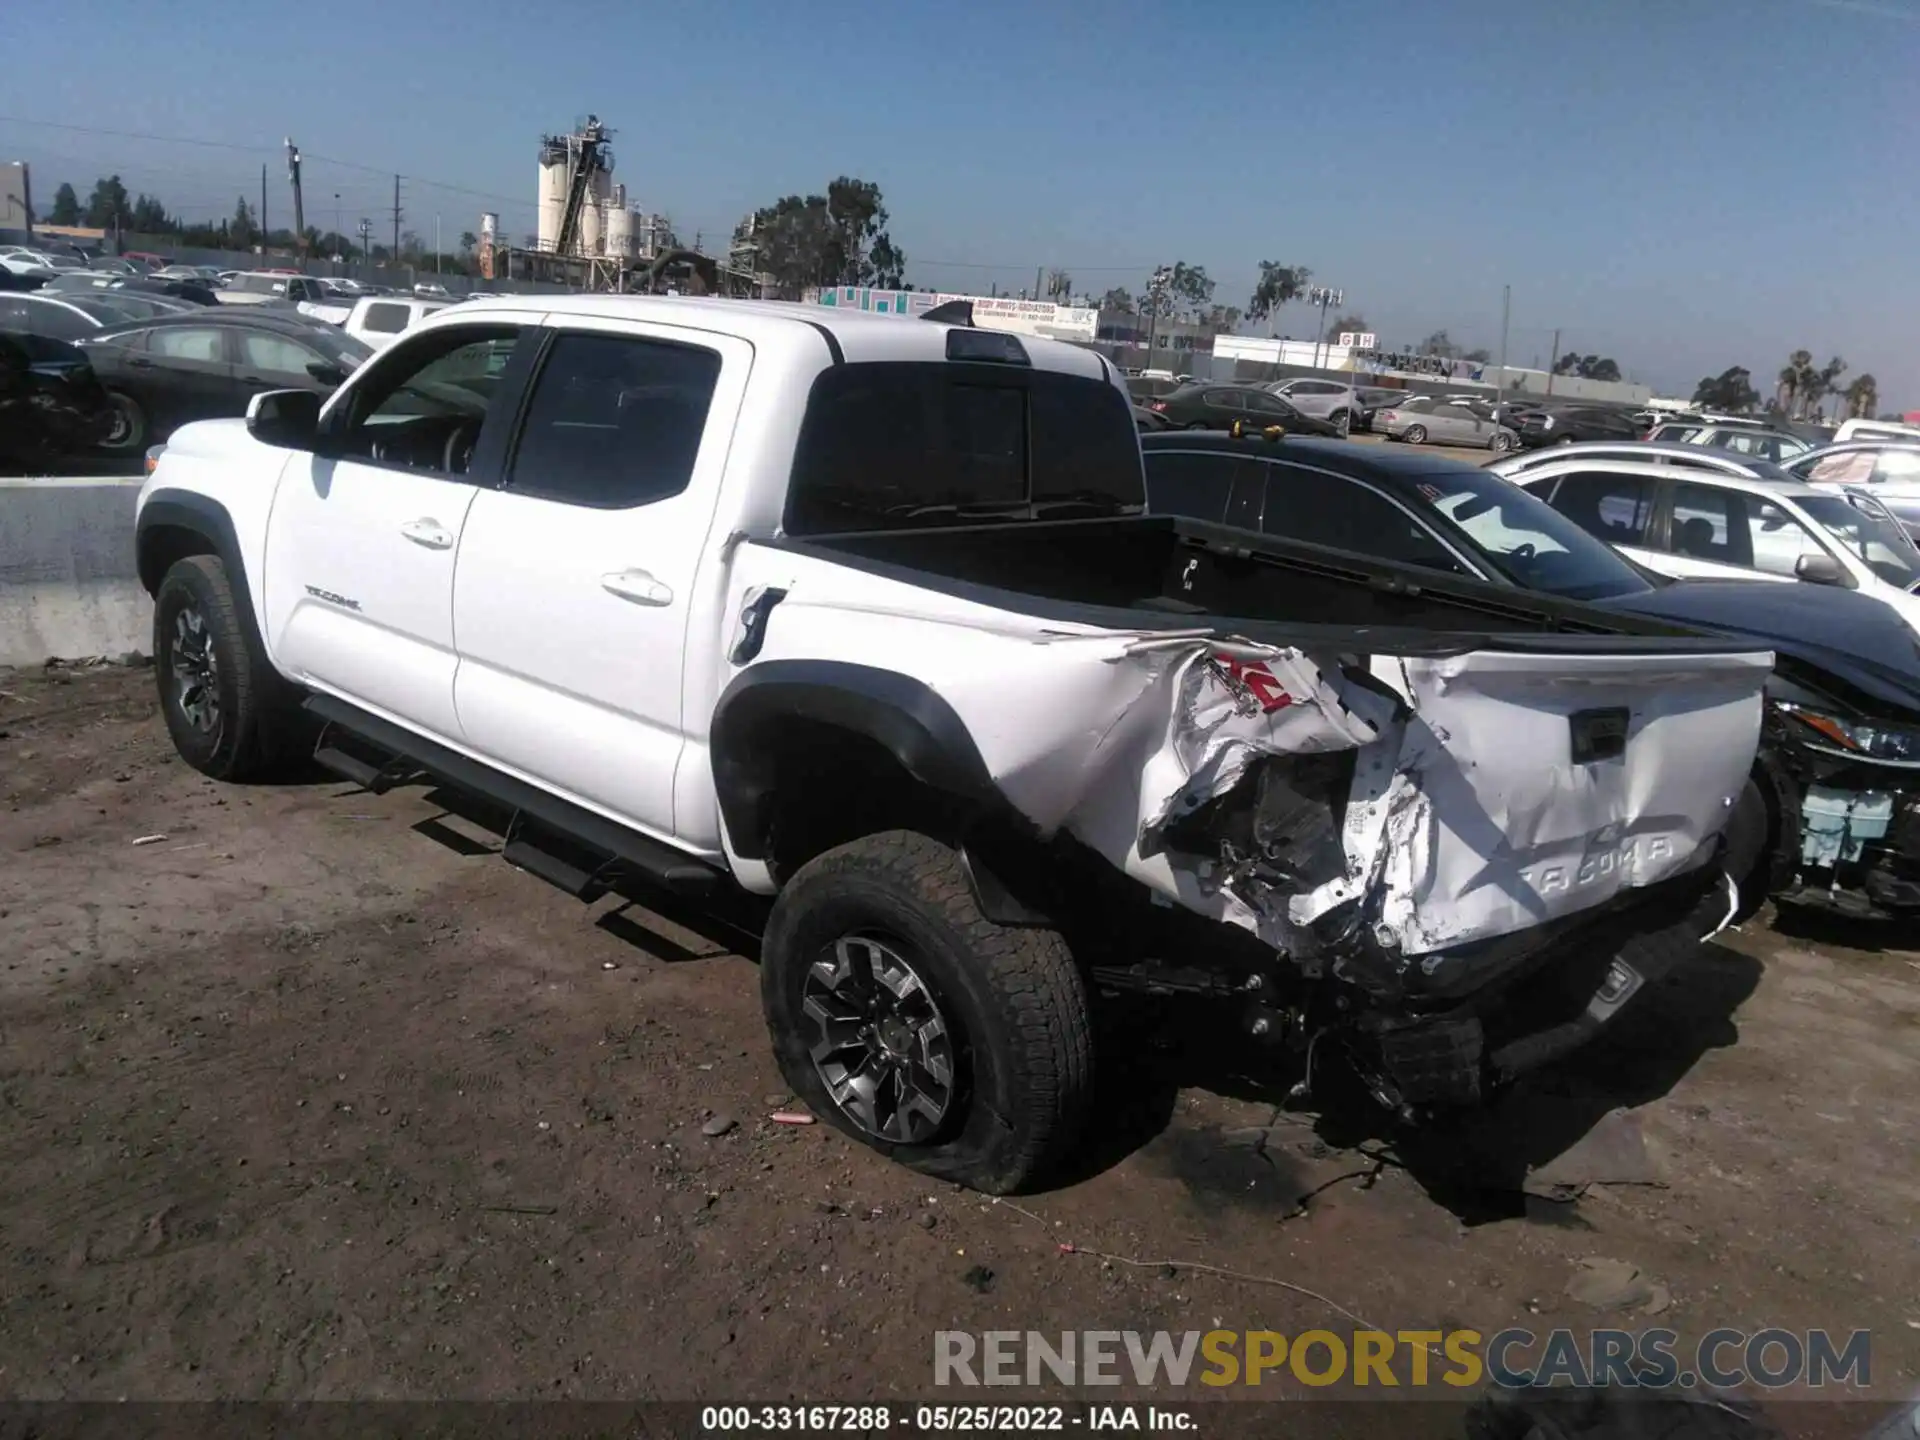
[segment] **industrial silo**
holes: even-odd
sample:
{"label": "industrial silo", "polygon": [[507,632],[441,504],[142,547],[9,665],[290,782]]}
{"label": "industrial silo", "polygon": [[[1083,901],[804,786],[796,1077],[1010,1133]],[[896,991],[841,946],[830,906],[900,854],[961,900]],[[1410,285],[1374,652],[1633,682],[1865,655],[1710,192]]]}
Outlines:
{"label": "industrial silo", "polygon": [[633,254],[633,214],[622,205],[616,204],[609,207],[606,212],[604,239],[606,256],[618,258],[631,258]]}
{"label": "industrial silo", "polygon": [[537,198],[536,246],[540,249],[551,250],[557,248],[567,197],[569,177],[568,152],[564,142],[550,138],[541,146]]}

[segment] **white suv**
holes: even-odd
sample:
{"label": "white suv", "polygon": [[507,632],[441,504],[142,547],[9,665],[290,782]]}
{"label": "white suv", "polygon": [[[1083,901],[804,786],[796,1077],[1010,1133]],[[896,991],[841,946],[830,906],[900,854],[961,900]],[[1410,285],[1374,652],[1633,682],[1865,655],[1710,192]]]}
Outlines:
{"label": "white suv", "polygon": [[1340,382],[1305,378],[1272,383],[1265,387],[1269,392],[1285,399],[1304,416],[1332,420],[1344,435],[1349,429],[1354,415],[1360,407],[1352,386]]}

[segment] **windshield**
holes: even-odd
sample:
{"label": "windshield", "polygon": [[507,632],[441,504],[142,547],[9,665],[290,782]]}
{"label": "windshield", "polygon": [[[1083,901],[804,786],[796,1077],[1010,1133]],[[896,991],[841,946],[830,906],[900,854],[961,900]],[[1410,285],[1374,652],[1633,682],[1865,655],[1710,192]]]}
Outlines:
{"label": "windshield", "polygon": [[1413,492],[1456,527],[1459,535],[1514,581],[1526,587],[1578,600],[1603,599],[1646,592],[1652,588],[1640,574],[1603,542],[1588,534],[1542,501],[1504,480],[1465,467],[1416,477]]}
{"label": "windshield", "polygon": [[1908,590],[1920,581],[1920,554],[1902,527],[1880,503],[1865,495],[1807,497],[1799,501],[1800,508],[1830,533],[1884,581]]}
{"label": "windshield", "polygon": [[374,352],[371,348],[356,338],[328,327],[323,328],[316,326],[307,338],[309,343],[347,370],[351,370],[371,357]]}

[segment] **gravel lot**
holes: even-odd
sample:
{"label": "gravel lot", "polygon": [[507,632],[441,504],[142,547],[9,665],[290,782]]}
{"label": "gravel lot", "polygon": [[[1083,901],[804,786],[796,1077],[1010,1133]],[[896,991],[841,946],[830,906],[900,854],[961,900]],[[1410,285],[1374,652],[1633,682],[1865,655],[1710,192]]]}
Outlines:
{"label": "gravel lot", "polygon": [[[1326,1303],[1289,1290],[1160,1264],[1192,1260],[1303,1286],[1386,1328],[1631,1325],[1872,1328],[1875,1392],[1893,1395],[1920,1377],[1920,1161],[1920,957],[1889,935],[1767,913],[1642,1004],[1604,1049],[1533,1087],[1473,1131],[1394,1145],[1363,1104],[1298,1115],[1280,1108],[1291,1075],[1187,1022],[1157,1042],[1125,1012],[1112,1016],[1100,1117],[1072,1183],[1013,1206],[922,1181],[828,1132],[768,1120],[787,1098],[768,1055],[747,941],[716,926],[608,900],[588,909],[499,862],[493,837],[416,787],[374,798],[334,781],[252,788],[214,786],[175,761],[155,712],[150,672],[104,668],[0,674],[0,1393],[17,1398],[860,1398],[928,1394],[934,1328],[1304,1328],[1345,1323]],[[1644,1137],[1635,1184],[1597,1184],[1569,1203],[1524,1197],[1516,1181],[1621,1105],[1633,1112],[1605,1129]],[[1565,1294],[1579,1260],[1630,1260],[1654,1289],[1632,1308],[1596,1311]]]}

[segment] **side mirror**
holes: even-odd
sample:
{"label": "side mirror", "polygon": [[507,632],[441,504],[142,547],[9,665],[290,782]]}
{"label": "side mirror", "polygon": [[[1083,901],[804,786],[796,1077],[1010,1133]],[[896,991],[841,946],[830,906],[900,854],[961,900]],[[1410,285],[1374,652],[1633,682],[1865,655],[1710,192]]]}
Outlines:
{"label": "side mirror", "polygon": [[317,381],[331,387],[340,385],[346,379],[346,371],[337,365],[323,361],[313,361],[306,366],[307,373]]}
{"label": "side mirror", "polygon": [[295,450],[313,450],[317,436],[321,397],[314,392],[302,390],[272,390],[254,396],[248,406],[246,422],[249,433],[263,444]]}
{"label": "side mirror", "polygon": [[1798,579],[1815,584],[1852,587],[1851,579],[1837,560],[1830,555],[1822,554],[1803,554],[1796,561],[1794,573]]}

